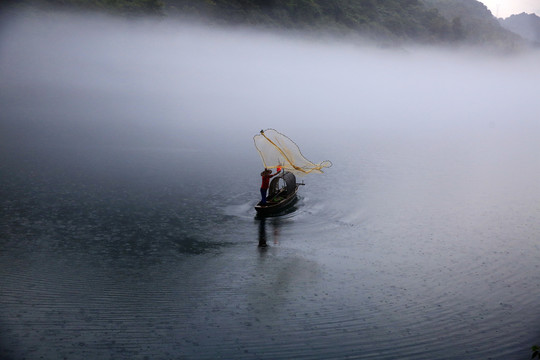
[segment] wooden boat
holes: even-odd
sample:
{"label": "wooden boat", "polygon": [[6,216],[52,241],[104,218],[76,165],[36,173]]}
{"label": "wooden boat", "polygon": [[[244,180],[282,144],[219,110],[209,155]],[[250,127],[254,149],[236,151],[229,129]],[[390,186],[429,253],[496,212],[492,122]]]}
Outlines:
{"label": "wooden boat", "polygon": [[296,202],[299,185],[304,185],[302,184],[296,183],[296,178],[294,174],[290,172],[285,172],[273,178],[269,186],[267,200],[266,204],[264,205],[260,202],[254,207],[258,214],[265,215],[278,214],[286,210]]}

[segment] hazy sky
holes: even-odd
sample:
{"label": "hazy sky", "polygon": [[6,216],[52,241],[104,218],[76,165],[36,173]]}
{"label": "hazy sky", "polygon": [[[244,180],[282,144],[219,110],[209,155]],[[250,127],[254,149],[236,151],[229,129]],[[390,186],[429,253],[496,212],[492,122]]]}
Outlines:
{"label": "hazy sky", "polygon": [[535,13],[540,16],[540,0],[479,0],[487,6],[494,16],[504,18],[508,17],[513,14],[519,14],[523,12],[528,13]]}

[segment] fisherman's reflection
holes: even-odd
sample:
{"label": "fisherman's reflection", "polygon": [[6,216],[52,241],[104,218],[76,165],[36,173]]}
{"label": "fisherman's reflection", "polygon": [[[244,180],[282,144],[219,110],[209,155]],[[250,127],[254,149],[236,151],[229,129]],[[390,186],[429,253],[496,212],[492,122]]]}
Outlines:
{"label": "fisherman's reflection", "polygon": [[[266,224],[267,218],[263,217],[259,219],[259,235],[258,239],[259,241],[258,246],[263,248],[268,246],[267,241],[268,238],[266,230]],[[279,220],[275,219],[274,218],[272,222],[273,232],[273,243],[275,244],[279,244],[280,229],[280,225]]]}
{"label": "fisherman's reflection", "polygon": [[259,219],[259,242],[258,246],[261,247],[267,247],[266,225],[266,218],[262,217],[264,218]]}

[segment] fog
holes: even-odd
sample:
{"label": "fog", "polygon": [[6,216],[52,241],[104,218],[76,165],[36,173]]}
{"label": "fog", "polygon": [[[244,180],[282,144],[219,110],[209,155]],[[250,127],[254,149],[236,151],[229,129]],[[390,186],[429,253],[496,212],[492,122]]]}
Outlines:
{"label": "fog", "polygon": [[53,144],[193,147],[221,134],[238,139],[248,139],[261,128],[271,127],[299,134],[308,129],[324,132],[389,130],[403,133],[418,132],[473,131],[496,127],[512,130],[538,130],[539,54],[535,53],[501,57],[469,51],[417,48],[382,49],[352,42],[268,33],[242,28],[234,29],[212,28],[183,21],[143,22],[126,22],[118,19],[60,14],[41,16],[25,14],[5,22],[1,32],[0,67],[2,143]]}
{"label": "fog", "polygon": [[[260,164],[251,139],[262,128],[276,128],[297,141],[309,159],[317,162],[328,159],[347,168],[348,156],[360,155],[358,145],[368,141],[393,148],[395,153],[416,146],[418,151],[454,148],[454,154],[470,154],[495,163],[501,156],[516,154],[516,163],[535,174],[535,157],[540,151],[540,131],[538,99],[540,72],[538,51],[502,56],[476,49],[466,49],[404,46],[397,48],[381,48],[353,39],[340,39],[263,31],[246,28],[217,28],[183,20],[151,20],[129,21],[114,18],[50,13],[43,15],[24,13],[3,21],[0,45],[0,114],[2,151],[14,155],[14,164],[38,155],[52,162],[65,158],[83,168],[95,154],[102,153],[90,172],[107,172],[127,160],[150,170],[153,164],[140,162],[140,153],[125,153],[134,150],[181,154],[206,167],[198,173],[233,162],[235,167],[259,168]],[[110,162],[108,169],[103,158]]]}

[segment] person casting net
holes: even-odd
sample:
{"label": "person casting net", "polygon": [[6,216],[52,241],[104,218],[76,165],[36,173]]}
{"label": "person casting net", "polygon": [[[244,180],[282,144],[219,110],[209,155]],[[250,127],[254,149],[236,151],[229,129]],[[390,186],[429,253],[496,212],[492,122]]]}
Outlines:
{"label": "person casting net", "polygon": [[[296,200],[296,196],[299,186],[304,184],[297,183],[295,175],[306,175],[314,172],[319,173],[323,173],[322,169],[332,166],[331,161],[324,161],[318,164],[312,162],[306,159],[302,154],[298,146],[289,138],[273,129],[261,130],[259,134],[254,136],[254,140],[255,146],[261,157],[265,168],[261,175],[262,180],[261,191],[261,201],[254,207],[259,214],[278,214],[284,211],[292,205]],[[276,173],[272,174],[272,169],[276,169]]]}
{"label": "person casting net", "polygon": [[259,134],[254,136],[254,144],[262,159],[265,169],[282,169],[293,173],[297,175],[304,175],[312,173],[323,173],[322,169],[332,166],[331,162],[326,160],[318,164],[312,162],[304,157],[296,143],[286,136],[273,129],[261,130]]}

